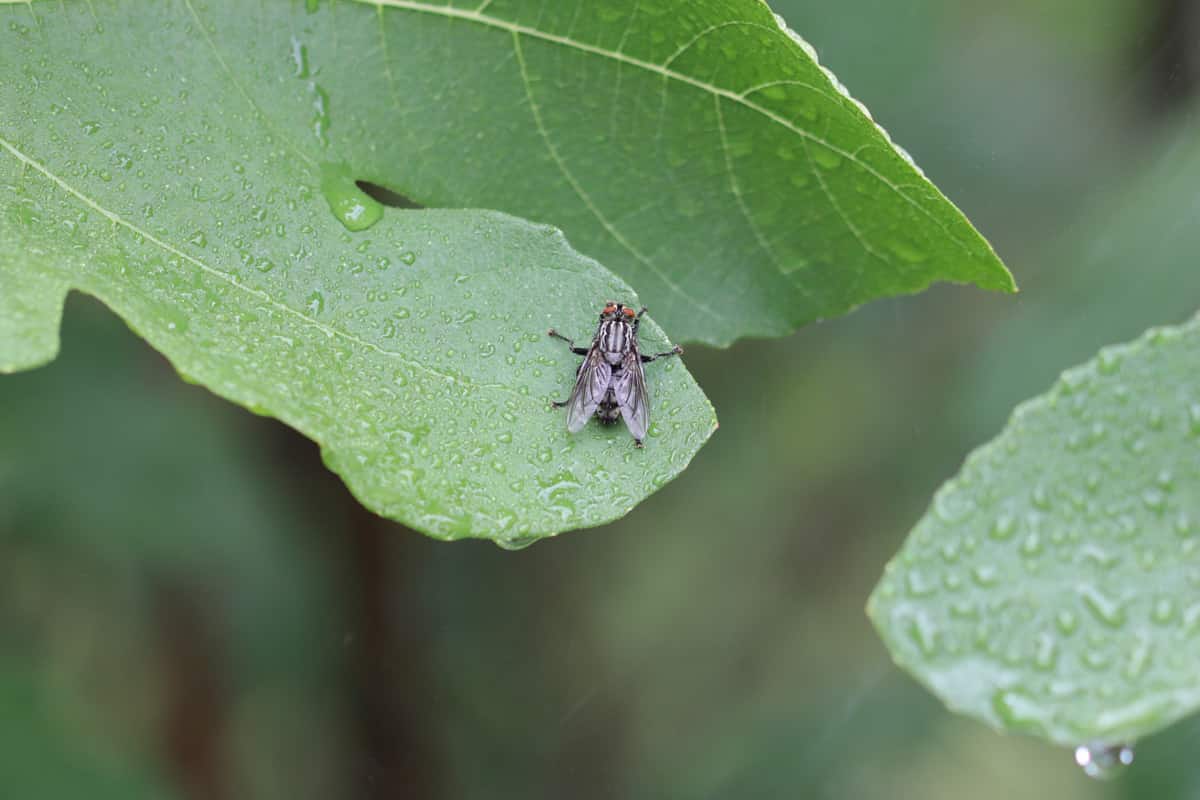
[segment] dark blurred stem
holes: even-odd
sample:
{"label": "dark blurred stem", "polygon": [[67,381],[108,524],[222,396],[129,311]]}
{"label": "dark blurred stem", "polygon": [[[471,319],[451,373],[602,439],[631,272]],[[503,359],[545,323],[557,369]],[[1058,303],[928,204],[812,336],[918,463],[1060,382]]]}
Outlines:
{"label": "dark blurred stem", "polygon": [[357,797],[380,800],[405,797],[433,798],[440,796],[435,787],[438,771],[436,743],[430,740],[435,731],[424,720],[430,686],[424,657],[428,650],[419,622],[423,616],[412,576],[417,572],[413,557],[421,550],[411,539],[418,535],[377,518],[357,504],[344,488],[340,488],[347,505],[348,524],[344,530],[331,531],[347,554],[346,575],[347,607],[351,625],[346,644],[352,706],[357,722],[362,768],[355,788]]}
{"label": "dark blurred stem", "polygon": [[1146,37],[1139,45],[1135,63],[1142,65],[1144,93],[1149,110],[1157,115],[1165,116],[1187,107],[1195,97],[1200,86],[1200,0],[1149,0],[1152,21]]}
{"label": "dark blurred stem", "polygon": [[428,671],[428,651],[418,581],[421,557],[429,543],[417,534],[379,518],[362,507],[333,473],[326,469],[314,445],[299,434],[281,427],[276,442],[277,462],[289,465],[296,494],[331,510],[322,517],[341,522],[324,527],[325,541],[318,545],[335,567],[329,572],[344,615],[344,653],[342,678],[351,728],[352,762],[349,766],[349,796],[359,800],[440,797],[437,731],[428,718],[434,682]]}
{"label": "dark blurred stem", "polygon": [[208,604],[184,584],[170,579],[156,581],[154,606],[166,681],[166,704],[163,731],[167,762],[184,796],[196,800],[224,800],[231,797],[226,780],[227,770],[222,756],[223,738],[226,719],[226,696],[218,676],[223,665],[211,619],[206,619],[203,610]]}

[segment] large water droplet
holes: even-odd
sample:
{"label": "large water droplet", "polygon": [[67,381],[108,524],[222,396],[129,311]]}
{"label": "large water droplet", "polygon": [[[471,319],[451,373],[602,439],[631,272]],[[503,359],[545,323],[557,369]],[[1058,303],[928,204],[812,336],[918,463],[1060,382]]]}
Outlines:
{"label": "large water droplet", "polygon": [[1115,777],[1125,770],[1134,760],[1134,749],[1128,745],[1106,745],[1094,743],[1077,747],[1074,754],[1075,761],[1089,777],[1108,780]]}
{"label": "large water droplet", "polygon": [[383,209],[381,204],[358,188],[347,168],[342,165],[332,164],[323,164],[321,170],[321,190],[333,214],[349,231],[356,232],[367,229],[382,217]]}
{"label": "large water droplet", "polygon": [[310,73],[307,54],[307,47],[299,40],[294,35],[291,39],[291,55],[294,69],[293,76],[299,78],[308,78]]}
{"label": "large water droplet", "polygon": [[311,80],[308,85],[312,101],[312,108],[313,112],[310,123],[314,134],[318,140],[323,146],[327,146],[329,142],[328,135],[330,124],[329,110],[330,106],[329,96],[325,89]]}

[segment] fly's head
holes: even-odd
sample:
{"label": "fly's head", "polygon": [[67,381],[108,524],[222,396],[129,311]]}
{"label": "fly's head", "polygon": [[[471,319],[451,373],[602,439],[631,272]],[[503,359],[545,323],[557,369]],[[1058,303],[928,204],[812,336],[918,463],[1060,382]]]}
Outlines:
{"label": "fly's head", "polygon": [[601,322],[605,321],[620,320],[635,327],[640,315],[631,307],[612,301],[607,301],[600,314],[599,318]]}

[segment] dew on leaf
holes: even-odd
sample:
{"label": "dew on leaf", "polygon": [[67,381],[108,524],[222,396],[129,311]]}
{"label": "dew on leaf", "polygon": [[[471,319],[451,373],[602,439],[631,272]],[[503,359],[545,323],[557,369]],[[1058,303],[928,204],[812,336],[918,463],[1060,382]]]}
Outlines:
{"label": "dew on leaf", "polygon": [[1083,584],[1077,587],[1077,591],[1085,606],[1099,622],[1110,628],[1121,628],[1125,622],[1125,613],[1122,603],[1106,594],[1092,584]]}
{"label": "dew on leaf", "polygon": [[833,150],[825,146],[817,144],[811,144],[809,148],[812,159],[817,165],[827,170],[837,169],[842,164],[842,156]]}
{"label": "dew on leaf", "polygon": [[293,64],[293,77],[300,78],[309,78],[309,69],[307,51],[307,47],[298,39],[293,35],[290,40],[291,46],[291,56]]}

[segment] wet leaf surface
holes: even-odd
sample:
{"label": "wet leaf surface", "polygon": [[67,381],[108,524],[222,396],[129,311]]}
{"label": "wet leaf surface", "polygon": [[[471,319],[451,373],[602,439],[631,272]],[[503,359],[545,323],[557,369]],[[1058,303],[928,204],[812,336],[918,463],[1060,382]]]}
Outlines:
{"label": "wet leaf surface", "polygon": [[1200,650],[1200,321],[1179,327],[1153,330],[1133,344],[1105,349],[1093,361],[1065,373],[1050,392],[1020,407],[1000,436],[971,455],[958,476],[946,483],[885,573],[869,602],[869,613],[897,661],[952,707],[1008,730],[1031,733],[1065,745],[1132,742],[1194,711],[1200,702],[1195,666]]}

